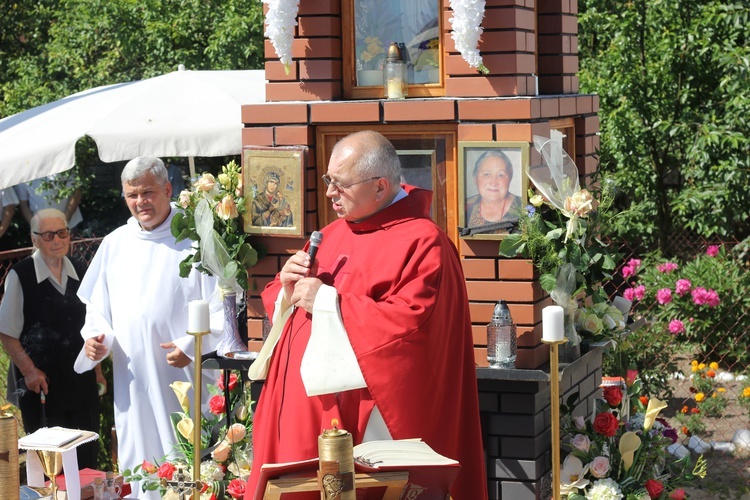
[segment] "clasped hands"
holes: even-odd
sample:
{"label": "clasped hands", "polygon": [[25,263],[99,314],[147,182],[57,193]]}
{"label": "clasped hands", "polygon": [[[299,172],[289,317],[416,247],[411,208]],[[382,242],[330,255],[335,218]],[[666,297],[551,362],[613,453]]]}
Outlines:
{"label": "clasped hands", "polygon": [[308,254],[304,251],[300,250],[289,259],[283,267],[279,275],[285,296],[291,305],[302,308],[312,314],[314,301],[318,291],[322,284],[321,280],[315,277],[310,277],[314,270]]}
{"label": "clasped hands", "polygon": [[[182,368],[188,365],[192,360],[186,355],[172,342],[168,342],[159,344],[161,348],[169,350],[166,356],[167,363],[171,366],[178,368]],[[97,361],[102,359],[107,353],[107,347],[103,344],[104,338],[104,333],[98,336],[89,338],[85,342],[84,346],[86,355],[90,360]]]}

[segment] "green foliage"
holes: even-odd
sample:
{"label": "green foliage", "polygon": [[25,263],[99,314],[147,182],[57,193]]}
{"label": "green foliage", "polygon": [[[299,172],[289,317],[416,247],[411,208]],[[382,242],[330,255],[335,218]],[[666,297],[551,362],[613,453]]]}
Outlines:
{"label": "green foliage", "polygon": [[581,69],[579,74],[581,91],[600,95],[601,140],[600,163],[602,169],[613,174],[621,193],[618,203],[621,208],[639,206],[640,216],[617,228],[628,240],[660,244],[664,249],[673,227],[683,227],[705,236],[714,234],[742,239],[750,235],[750,195],[746,188],[750,179],[750,47],[747,43],[747,27],[750,23],[750,7],[746,2],[710,0],[638,0],[626,2],[603,0],[580,0],[579,7]]}

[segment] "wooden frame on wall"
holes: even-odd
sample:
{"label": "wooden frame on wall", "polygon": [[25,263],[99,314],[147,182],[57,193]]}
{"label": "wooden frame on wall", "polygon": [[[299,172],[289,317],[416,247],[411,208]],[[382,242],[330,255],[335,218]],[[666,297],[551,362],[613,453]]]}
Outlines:
{"label": "wooden frame on wall", "polygon": [[[477,239],[503,239],[517,224],[518,218],[527,205],[529,150],[529,142],[467,142],[458,142],[459,222],[462,237]],[[506,177],[504,166],[509,162],[512,174],[509,180],[505,181]]]}
{"label": "wooden frame on wall", "polygon": [[244,216],[244,231],[251,234],[296,237],[304,237],[304,175],[306,147],[278,148],[247,146],[243,148],[242,160],[243,164],[243,181],[246,203],[246,210]]}

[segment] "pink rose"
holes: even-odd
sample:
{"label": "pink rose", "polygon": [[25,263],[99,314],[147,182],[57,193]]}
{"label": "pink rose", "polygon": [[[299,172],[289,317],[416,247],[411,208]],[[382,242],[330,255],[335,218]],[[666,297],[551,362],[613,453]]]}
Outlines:
{"label": "pink rose", "polygon": [[719,246],[717,245],[709,245],[706,251],[706,255],[710,256],[711,257],[715,257],[719,252]]}
{"label": "pink rose", "polygon": [[216,206],[216,212],[219,217],[224,220],[232,219],[237,218],[239,214],[237,209],[237,205],[231,195],[225,195],[222,199]]}
{"label": "pink rose", "polygon": [[577,449],[584,452],[588,452],[590,448],[590,440],[588,436],[583,434],[576,434],[572,440],[571,445]]}
{"label": "pink rose", "polygon": [[142,470],[149,474],[153,474],[153,473],[157,472],[157,467],[153,464],[146,460],[144,460],[142,464]]}
{"label": "pink rose", "polygon": [[669,330],[672,334],[677,334],[682,333],[685,331],[684,324],[683,322],[677,319],[673,319],[675,320],[670,321],[668,326]]}
{"label": "pink rose", "polygon": [[623,297],[628,300],[632,302],[634,300],[635,296],[635,290],[631,287],[627,288],[623,291]]}
{"label": "pink rose", "polygon": [[719,305],[720,301],[718,294],[715,290],[712,289],[708,290],[708,291],[705,296],[707,305],[710,307],[715,307]]}
{"label": "pink rose", "polygon": [[231,449],[230,444],[226,441],[221,441],[211,453],[213,459],[217,462],[225,462],[229,457]]}
{"label": "pink rose", "polygon": [[668,498],[672,500],[685,500],[686,498],[686,493],[684,489],[678,488],[673,491],[669,494]]}
{"label": "pink rose", "polygon": [[622,268],[621,273],[624,278],[628,278],[629,277],[635,275],[636,270],[632,267],[626,265]]}
{"label": "pink rose", "polygon": [[593,476],[600,478],[606,478],[610,470],[610,463],[608,458],[601,456],[597,456],[592,461],[589,469]]}
{"label": "pink rose", "polygon": [[664,288],[657,291],[656,296],[657,302],[662,305],[667,304],[672,301],[672,296],[670,288]]}
{"label": "pink rose", "polygon": [[678,296],[682,296],[691,291],[692,285],[690,281],[686,279],[678,279],[675,286],[675,291]]}
{"label": "pink rose", "polygon": [[231,425],[227,431],[226,439],[230,443],[235,443],[242,440],[246,434],[246,429],[244,425],[239,423],[236,423]]}
{"label": "pink rose", "polygon": [[[230,391],[234,390],[237,384],[238,380],[238,375],[235,373],[230,373],[229,378],[229,382],[228,387]],[[220,390],[224,391],[224,376],[219,377],[217,385]]]}
{"label": "pink rose", "polygon": [[640,300],[644,299],[646,289],[644,285],[640,285],[634,288],[634,295],[635,299]]}
{"label": "pink rose", "polygon": [[628,369],[626,373],[626,384],[628,387],[632,386],[635,382],[638,376],[638,371],[634,369]]}
{"label": "pink rose", "polygon": [[216,180],[212,174],[207,172],[202,174],[202,176],[193,184],[196,190],[207,192],[212,190],[216,184]]}

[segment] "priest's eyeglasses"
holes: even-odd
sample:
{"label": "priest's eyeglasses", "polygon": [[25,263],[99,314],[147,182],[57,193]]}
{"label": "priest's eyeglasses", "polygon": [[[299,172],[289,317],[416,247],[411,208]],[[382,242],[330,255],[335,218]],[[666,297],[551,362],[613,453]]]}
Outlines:
{"label": "priest's eyeglasses", "polygon": [[70,236],[70,232],[68,228],[55,231],[39,232],[34,231],[33,233],[41,237],[43,241],[48,242],[52,242],[56,234],[60,239],[65,239]]}
{"label": "priest's eyeglasses", "polygon": [[327,187],[332,186],[336,191],[340,192],[353,186],[359,184],[382,178],[382,176],[378,176],[345,185],[342,184],[337,181],[333,180],[326,174],[322,176],[322,180],[323,180]]}

